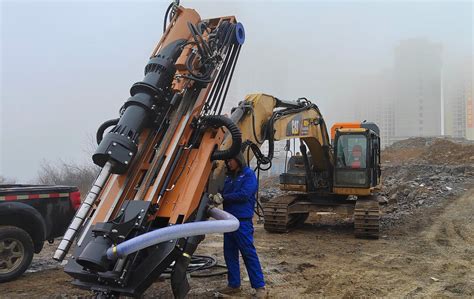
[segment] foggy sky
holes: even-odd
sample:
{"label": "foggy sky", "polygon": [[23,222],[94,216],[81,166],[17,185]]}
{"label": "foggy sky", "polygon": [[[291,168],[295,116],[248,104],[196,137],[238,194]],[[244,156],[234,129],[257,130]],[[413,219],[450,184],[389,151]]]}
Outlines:
{"label": "foggy sky", "polygon": [[[41,161],[63,160],[90,163],[91,142],[99,124],[108,119],[117,117],[119,108],[129,96],[129,90],[132,84],[143,79],[143,71],[152,50],[161,37],[163,16],[169,1],[1,1],[1,16],[0,175],[26,182],[35,179]],[[289,101],[305,95],[319,106],[329,126],[336,121],[353,121],[351,94],[358,79],[392,66],[394,58],[394,49],[400,40],[421,37],[442,44],[444,61],[472,56],[473,2],[434,2],[430,1],[408,2],[376,2],[364,1],[336,2],[309,1],[305,2],[285,1],[182,1],[181,5],[196,9],[203,18],[228,15],[235,15],[245,26],[246,38],[230,90],[228,107],[233,106],[248,93],[264,92]]]}

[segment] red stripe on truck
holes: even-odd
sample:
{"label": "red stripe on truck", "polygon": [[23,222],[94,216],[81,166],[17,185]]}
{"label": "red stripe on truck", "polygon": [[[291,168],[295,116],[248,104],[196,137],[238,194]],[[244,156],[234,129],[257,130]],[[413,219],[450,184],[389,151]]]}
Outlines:
{"label": "red stripe on truck", "polygon": [[76,192],[64,193],[59,193],[39,194],[19,195],[12,195],[0,196],[0,201],[8,201],[21,200],[40,199],[51,198],[68,197],[71,195],[69,194],[79,193],[77,190]]}
{"label": "red stripe on truck", "polygon": [[81,198],[79,190],[74,192],[70,193],[70,200],[73,207],[76,210],[80,207],[81,203]]}

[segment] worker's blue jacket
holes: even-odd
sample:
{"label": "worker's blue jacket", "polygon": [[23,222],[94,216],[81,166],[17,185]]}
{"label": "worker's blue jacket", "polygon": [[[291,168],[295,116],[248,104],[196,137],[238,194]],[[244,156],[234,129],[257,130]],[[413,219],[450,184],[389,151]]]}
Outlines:
{"label": "worker's blue jacket", "polygon": [[252,219],[254,212],[254,208],[256,200],[255,195],[257,191],[258,185],[255,174],[248,166],[244,166],[240,172],[233,176],[229,175],[226,177],[223,189],[221,193],[224,199],[223,206],[225,211],[226,211],[240,219]]}

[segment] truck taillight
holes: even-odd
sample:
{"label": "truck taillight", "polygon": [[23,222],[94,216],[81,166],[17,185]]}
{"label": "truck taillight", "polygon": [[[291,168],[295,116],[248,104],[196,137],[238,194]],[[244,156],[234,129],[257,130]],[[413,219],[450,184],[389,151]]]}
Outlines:
{"label": "truck taillight", "polygon": [[70,193],[70,200],[73,207],[76,210],[80,207],[81,203],[81,198],[79,190],[74,192]]}

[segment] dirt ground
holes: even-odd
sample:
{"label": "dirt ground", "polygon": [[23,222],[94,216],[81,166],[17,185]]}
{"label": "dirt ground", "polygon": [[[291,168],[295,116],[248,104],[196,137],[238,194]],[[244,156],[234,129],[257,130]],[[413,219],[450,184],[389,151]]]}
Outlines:
{"label": "dirt ground", "polygon": [[[255,236],[257,251],[261,260],[270,298],[359,297],[474,297],[474,143],[461,140],[449,140],[441,138],[413,138],[395,143],[383,153],[384,184],[380,194],[382,209],[382,234],[379,240],[356,239],[353,235],[353,222],[349,219],[341,219],[312,215],[304,226],[289,233],[281,234],[271,234],[265,231],[262,224],[255,224]],[[90,297],[91,293],[73,287],[70,283],[71,279],[62,271],[62,267],[51,259],[58,242],[46,245],[42,252],[35,256],[29,271],[16,281],[0,284],[0,298],[79,298]],[[190,298],[213,298],[216,289],[226,286],[226,275],[209,278],[191,278]],[[197,254],[213,255],[223,264],[222,235],[209,235],[198,248]],[[162,297],[167,298],[173,297],[168,280],[155,282],[145,293],[144,298]],[[261,182],[261,194],[270,198],[279,195],[277,177]],[[244,290],[242,297],[251,297],[252,293],[246,272],[242,265],[243,286]]]}
{"label": "dirt ground", "polygon": [[[268,234],[260,223],[256,225],[255,236],[256,244],[264,270],[269,296],[273,298],[354,297],[469,297],[474,295],[474,187],[462,196],[445,203],[442,207],[434,207],[417,215],[401,226],[384,231],[380,240],[363,240],[354,238],[351,221],[334,225],[318,225],[306,224],[301,228],[287,234]],[[70,283],[70,278],[57,268],[31,273],[27,273],[18,280],[0,285],[0,298],[26,297],[45,298],[87,297],[90,293],[74,288]],[[223,275],[212,278],[191,278],[192,290],[189,297],[212,297],[216,288],[224,286],[227,278]],[[198,249],[199,253],[213,254],[222,262],[222,236],[209,236]],[[145,297],[172,297],[169,282],[165,280],[156,283],[145,293]],[[244,268],[242,268],[244,293],[243,297],[250,297],[252,293]],[[47,244],[42,256],[53,252],[55,246]],[[35,257],[35,263],[42,261],[41,257]]]}

